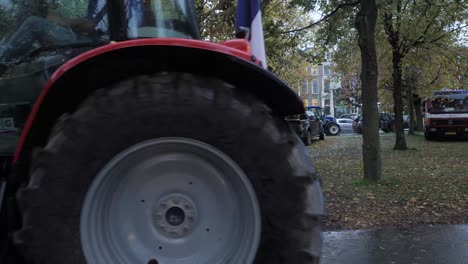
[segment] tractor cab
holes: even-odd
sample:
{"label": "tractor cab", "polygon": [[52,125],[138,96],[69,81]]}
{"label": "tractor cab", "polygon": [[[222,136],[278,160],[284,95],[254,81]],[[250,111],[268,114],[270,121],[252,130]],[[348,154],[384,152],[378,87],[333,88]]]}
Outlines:
{"label": "tractor cab", "polygon": [[79,0],[60,1],[54,0],[39,0],[17,1],[5,0],[0,2],[0,153],[7,155],[11,154],[31,109],[42,89],[55,71],[68,60],[94,48],[108,44],[113,41],[118,41],[142,38],[175,38],[200,39],[199,30],[192,1],[186,0],[117,0],[91,0],[87,1]]}

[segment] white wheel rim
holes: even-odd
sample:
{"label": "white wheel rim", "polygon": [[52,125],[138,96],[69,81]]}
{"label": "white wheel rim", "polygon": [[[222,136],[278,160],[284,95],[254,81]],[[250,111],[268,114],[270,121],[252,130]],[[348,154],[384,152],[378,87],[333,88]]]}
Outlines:
{"label": "white wheel rim", "polygon": [[339,130],[337,126],[335,125],[331,125],[330,128],[330,132],[331,134],[335,134],[338,133]]}
{"label": "white wheel rim", "polygon": [[248,179],[235,162],[218,149],[201,142],[184,138],[161,138],[140,143],[125,150],[112,159],[100,172],[93,182],[85,198],[82,210],[80,228],[82,247],[87,263],[175,263],[182,264],[205,263],[253,263],[260,239],[260,211],[254,191]]}

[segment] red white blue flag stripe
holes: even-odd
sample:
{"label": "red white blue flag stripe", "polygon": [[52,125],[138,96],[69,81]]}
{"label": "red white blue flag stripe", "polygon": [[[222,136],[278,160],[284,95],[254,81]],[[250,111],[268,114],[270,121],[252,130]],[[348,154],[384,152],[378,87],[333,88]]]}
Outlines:
{"label": "red white blue flag stripe", "polygon": [[236,14],[236,30],[239,30],[240,27],[245,27],[250,29],[249,39],[251,48],[251,52],[255,57],[261,61],[264,68],[267,68],[263,29],[262,22],[260,6],[260,0],[238,0]]}

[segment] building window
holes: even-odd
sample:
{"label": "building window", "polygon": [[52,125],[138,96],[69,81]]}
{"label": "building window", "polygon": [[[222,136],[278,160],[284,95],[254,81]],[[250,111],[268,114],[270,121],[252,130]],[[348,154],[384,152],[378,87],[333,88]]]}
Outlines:
{"label": "building window", "polygon": [[310,75],[312,74],[312,67],[311,66],[307,66],[307,74]]}
{"label": "building window", "polygon": [[330,80],[324,80],[324,91],[325,93],[329,93],[330,91]]}
{"label": "building window", "polygon": [[301,89],[301,94],[308,94],[307,83],[307,81],[303,81]]}
{"label": "building window", "polygon": [[312,99],[312,105],[315,106],[319,106],[319,100],[317,99]]}
{"label": "building window", "polygon": [[316,79],[314,79],[312,83],[312,92],[313,94],[317,94],[319,93],[318,84],[318,80]]}
{"label": "building window", "polygon": [[303,103],[305,107],[310,106],[308,104],[308,100],[307,99],[303,99]]}
{"label": "building window", "polygon": [[324,71],[324,75],[329,75],[330,74],[330,70],[329,65],[324,65],[324,69],[323,67]]}
{"label": "building window", "polygon": [[312,69],[312,72],[313,70],[312,75],[317,76],[318,74],[317,67],[315,67]]}

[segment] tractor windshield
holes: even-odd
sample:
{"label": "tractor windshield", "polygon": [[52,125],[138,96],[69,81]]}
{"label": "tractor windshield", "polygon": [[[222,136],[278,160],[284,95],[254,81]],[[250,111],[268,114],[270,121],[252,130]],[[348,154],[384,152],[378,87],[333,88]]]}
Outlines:
{"label": "tractor windshield", "polygon": [[6,65],[34,59],[39,56],[48,51],[56,51],[61,48],[95,46],[107,39],[107,21],[105,4],[105,0],[92,0],[88,1],[80,0],[25,0],[21,1],[13,0],[0,0],[0,62]]}
{"label": "tractor windshield", "polygon": [[126,0],[125,7],[128,19],[128,27],[127,34],[128,38],[146,38],[150,37],[165,38],[185,38],[198,39],[200,38],[198,29],[196,16],[192,0]]}

